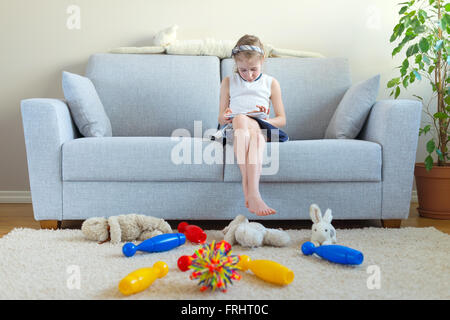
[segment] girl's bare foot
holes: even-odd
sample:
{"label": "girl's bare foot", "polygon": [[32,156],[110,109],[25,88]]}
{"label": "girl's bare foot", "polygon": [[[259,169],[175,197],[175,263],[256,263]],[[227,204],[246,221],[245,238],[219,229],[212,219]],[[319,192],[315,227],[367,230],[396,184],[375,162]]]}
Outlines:
{"label": "girl's bare foot", "polygon": [[276,210],[271,208],[267,206],[260,196],[250,196],[249,194],[248,198],[248,202],[249,206],[248,207],[249,211],[259,216],[264,216],[274,214],[276,213]]}

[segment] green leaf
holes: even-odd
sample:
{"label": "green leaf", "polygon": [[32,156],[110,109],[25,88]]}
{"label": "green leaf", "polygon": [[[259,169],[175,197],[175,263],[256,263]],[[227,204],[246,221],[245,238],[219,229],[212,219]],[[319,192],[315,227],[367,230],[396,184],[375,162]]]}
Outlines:
{"label": "green leaf", "polygon": [[406,56],[409,57],[413,55],[414,53],[414,51],[415,45],[413,45],[409,47],[408,48],[406,52]]}
{"label": "green leaf", "polygon": [[445,6],[445,10],[448,12],[450,12],[450,3],[447,3]]}
{"label": "green leaf", "polygon": [[400,45],[396,47],[392,52],[392,56],[393,58],[396,54],[400,52],[403,47],[403,45]]}
{"label": "green leaf", "polygon": [[397,86],[395,92],[395,99],[397,99],[397,98],[400,94],[400,88],[401,87]]}
{"label": "green leaf", "polygon": [[445,15],[444,16],[440,21],[441,26],[443,30],[446,30],[448,23],[448,21]]}
{"label": "green leaf", "polygon": [[448,118],[448,115],[446,113],[442,112],[436,112],[433,116],[435,117],[433,118],[440,119],[444,119]]}
{"label": "green leaf", "polygon": [[412,72],[409,74],[410,78],[410,83],[413,83],[415,81],[416,77],[414,73],[415,72]]}
{"label": "green leaf", "polygon": [[[419,24],[415,24],[417,25],[414,25],[413,30],[414,28],[414,31],[416,34],[417,35],[421,33],[425,32],[425,26]],[[426,21],[422,21],[423,24]]]}
{"label": "green leaf", "polygon": [[391,36],[390,41],[391,42],[393,42],[397,39],[398,35],[398,34],[394,32]]}
{"label": "green leaf", "polygon": [[409,76],[407,75],[403,80],[403,87],[406,89],[409,84],[408,79],[409,81]]}
{"label": "green leaf", "polygon": [[419,47],[421,51],[425,53],[426,52],[429,50],[429,44],[427,39],[426,38],[422,38],[419,43]]}
{"label": "green leaf", "polygon": [[427,152],[431,154],[436,148],[435,143],[433,139],[432,139],[428,141],[426,145]]}
{"label": "green leaf", "polygon": [[421,54],[417,54],[415,58],[415,63],[418,64],[422,62],[422,56]]}
{"label": "green leaf", "polygon": [[398,13],[400,15],[405,13],[408,8],[408,6],[403,6]]}
{"label": "green leaf", "polygon": [[422,129],[421,127],[419,130],[419,137],[421,134],[425,134],[424,135],[428,133],[430,131],[431,125],[427,125]]}
{"label": "green leaf", "polygon": [[450,106],[450,100],[450,96],[447,96],[447,98],[446,96],[444,100],[446,104],[449,105],[449,107],[446,108],[449,108]]}
{"label": "green leaf", "polygon": [[433,158],[429,155],[428,155],[425,160],[425,167],[427,171],[430,171],[432,169],[433,165]]}
{"label": "green leaf", "polygon": [[403,67],[403,65],[400,70],[401,76],[404,77],[406,75],[407,71],[407,67]]}
{"label": "green leaf", "polygon": [[396,85],[400,82],[400,78],[395,78],[393,79],[392,79],[388,82],[387,87],[390,88],[394,87]]}
{"label": "green leaf", "polygon": [[409,67],[409,63],[408,59],[405,59],[402,64],[402,68],[403,68],[407,69]]}

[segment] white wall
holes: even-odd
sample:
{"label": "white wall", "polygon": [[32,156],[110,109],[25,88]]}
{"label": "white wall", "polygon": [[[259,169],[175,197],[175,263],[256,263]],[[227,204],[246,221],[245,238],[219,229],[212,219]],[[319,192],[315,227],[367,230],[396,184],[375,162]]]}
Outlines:
{"label": "white wall", "polygon": [[[236,40],[245,33],[254,34],[276,47],[320,52],[329,57],[349,57],[354,82],[363,80],[377,73],[381,73],[381,88],[378,99],[389,98],[389,92],[385,89],[387,81],[397,74],[395,67],[401,64],[400,58],[392,59],[391,53],[394,46],[389,43],[391,32],[396,23],[398,10],[397,1],[379,0],[274,0],[245,1],[189,0],[185,1],[167,0],[161,1],[141,0],[0,0],[1,49],[0,124],[0,191],[29,191],[26,156],[20,110],[20,100],[34,97],[62,98],[61,77],[62,70],[83,74],[89,55],[121,46],[146,46],[152,44],[152,37],[156,32],[173,24],[179,24],[178,39],[200,39],[208,37]],[[81,30],[69,30],[66,26],[68,5],[78,5],[81,10]],[[411,98],[414,93],[429,98],[429,85],[424,82],[402,94],[400,98]],[[423,161],[425,155],[423,143],[418,142],[417,161]]]}

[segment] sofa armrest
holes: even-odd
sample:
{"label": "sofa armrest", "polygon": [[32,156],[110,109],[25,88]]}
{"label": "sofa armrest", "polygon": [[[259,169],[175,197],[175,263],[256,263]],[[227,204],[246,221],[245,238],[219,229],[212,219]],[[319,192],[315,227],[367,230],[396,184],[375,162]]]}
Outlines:
{"label": "sofa armrest", "polygon": [[412,100],[381,100],[374,105],[368,117],[367,121],[358,138],[364,140],[375,142],[382,146],[382,179],[383,183],[382,192],[382,219],[403,219],[408,217],[410,205],[414,173],[414,169],[421,116],[422,105],[420,102]]}
{"label": "sofa armrest", "polygon": [[64,142],[77,138],[79,134],[73,122],[67,105],[64,101],[55,99],[27,99],[21,101],[21,109],[26,149],[30,184],[34,215],[36,220],[62,220],[62,178],[61,147]]}

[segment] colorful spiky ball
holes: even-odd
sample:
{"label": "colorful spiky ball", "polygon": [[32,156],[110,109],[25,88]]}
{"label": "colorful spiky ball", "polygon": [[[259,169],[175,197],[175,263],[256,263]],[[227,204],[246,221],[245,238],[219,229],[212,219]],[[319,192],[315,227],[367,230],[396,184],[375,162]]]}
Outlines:
{"label": "colorful spiky ball", "polygon": [[217,243],[216,245],[214,241],[209,245],[205,244],[195,252],[196,258],[193,259],[189,268],[193,270],[192,274],[190,276],[190,280],[199,279],[200,291],[204,291],[209,289],[214,292],[217,289],[223,292],[227,292],[227,286],[231,284],[233,280],[240,280],[241,276],[237,272],[237,265],[239,261],[239,256],[232,255],[231,246],[224,241]]}

